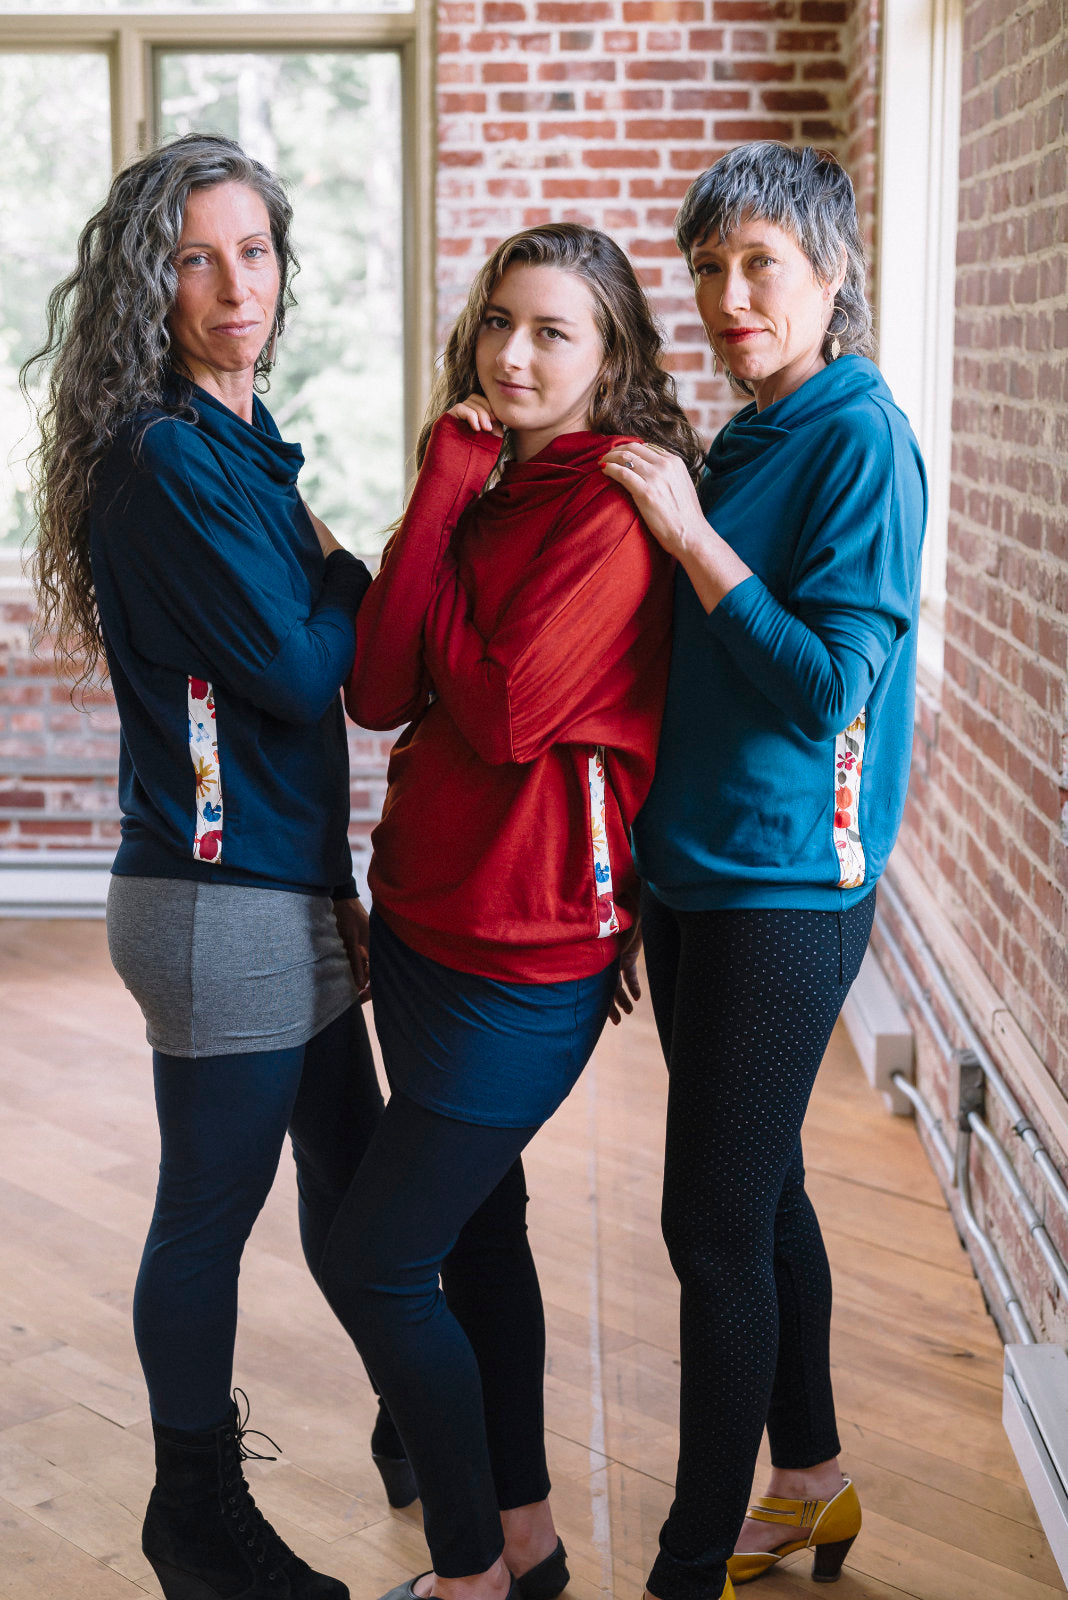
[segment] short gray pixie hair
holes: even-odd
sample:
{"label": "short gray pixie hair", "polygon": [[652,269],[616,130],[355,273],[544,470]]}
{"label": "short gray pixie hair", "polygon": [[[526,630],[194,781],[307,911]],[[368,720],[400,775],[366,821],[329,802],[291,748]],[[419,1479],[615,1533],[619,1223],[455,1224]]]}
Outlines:
{"label": "short gray pixie hair", "polygon": [[[675,221],[675,239],[692,270],[692,250],[709,236],[725,238],[745,220],[764,219],[786,230],[807,257],[818,280],[827,283],[838,271],[844,250],[846,261],[846,277],[837,294],[822,352],[826,361],[831,359],[831,343],[836,336],[842,352],[875,358],[872,311],[865,292],[866,267],[852,181],[834,156],[812,147],[794,148],[775,141],[755,141],[736,146],[691,183]],[[750,393],[749,386],[731,378],[736,386]]]}

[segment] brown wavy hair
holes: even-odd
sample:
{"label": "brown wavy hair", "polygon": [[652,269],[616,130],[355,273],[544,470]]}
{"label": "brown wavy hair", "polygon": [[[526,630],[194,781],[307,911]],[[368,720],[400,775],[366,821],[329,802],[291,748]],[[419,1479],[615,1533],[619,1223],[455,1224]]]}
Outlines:
{"label": "brown wavy hair", "polygon": [[674,380],[661,366],[664,342],[630,261],[617,244],[603,232],[573,223],[549,223],[524,230],[501,243],[475,277],[467,304],[449,335],[417,447],[416,464],[421,466],[434,421],[472,393],[482,393],[474,358],[487,304],[506,270],[514,264],[553,266],[578,276],[592,292],[605,356],[590,414],[590,431],[607,434],[631,434],[680,455],[695,476],[700,470],[705,451],[678,401]]}
{"label": "brown wavy hair", "polygon": [[[179,247],[185,206],[191,191],[233,181],[255,190],[267,208],[280,279],[275,328],[280,335],[293,297],[288,283],[298,267],[290,245],[291,207],[279,179],[232,140],[217,135],[193,133],[174,140],[128,166],[116,176],[104,205],[89,219],[78,241],[76,268],[50,294],[46,345],[26,362],[19,377],[25,393],[30,373],[41,363],[49,368],[48,394],[39,416],[42,442],[34,455],[34,503],[39,540],[30,559],[38,601],[35,644],[51,635],[57,663],[70,673],[76,688],[92,683],[102,665],[103,642],[89,557],[89,511],[96,468],[123,424],[134,415],[161,406],[168,377],[174,376],[168,320],[178,288],[174,257]],[[268,342],[256,365],[257,387],[264,387],[270,370],[273,340]]]}

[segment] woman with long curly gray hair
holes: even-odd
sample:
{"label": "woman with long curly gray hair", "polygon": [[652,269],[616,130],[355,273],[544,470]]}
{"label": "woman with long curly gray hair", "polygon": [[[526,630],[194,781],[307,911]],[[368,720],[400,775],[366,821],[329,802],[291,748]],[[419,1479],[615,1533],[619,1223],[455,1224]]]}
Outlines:
{"label": "woman with long curly gray hair", "polygon": [[[604,471],[629,491],[650,530],[679,561],[670,685],[653,787],[634,828],[650,994],[670,1075],[663,1215],[665,1238],[682,1287],[680,1448],[677,1487],[647,1591],[658,1600],[729,1595],[794,1552],[812,1551],[816,1580],[835,1580],[861,1524],[857,1491],[841,1472],[830,1371],[831,1278],[817,1218],[805,1191],[800,1132],[815,1075],[870,936],[877,883],[901,820],[910,759],[925,483],[917,442],[876,367],[853,185],[838,162],[823,152],[762,141],[736,147],[693,182],[677,218],[676,237],[693,277],[697,305],[713,354],[748,403],[714,439],[697,491],[682,461],[644,443],[609,453]],[[765,1424],[773,1462],[768,1494],[746,1508]]]}
{"label": "woman with long curly gray hair", "polygon": [[[268,374],[289,304],[291,209],[278,179],[227,138],[189,134],[124,169],[80,238],[76,270],[54,291],[49,308],[50,391],[38,464],[36,571],[41,620],[78,682],[90,682],[105,660],[120,714],[121,843],[114,862],[107,926],[113,962],[145,1014],[163,1147],[156,1203],[134,1297],[135,1336],[149,1392],[158,1467],[142,1542],[168,1600],[279,1596],[344,1600],[348,1587],[311,1569],[283,1543],[255,1506],[241,1472],[243,1419],[230,1399],[241,1250],[272,1182],[288,1127],[298,1164],[302,1245],[314,1276],[336,1213],[382,1108],[359,1001],[365,985],[366,919],[355,896],[347,834],[349,764],[339,689],[353,663],[355,615],[370,575],[306,509],[297,489],[301,447],[284,441],[255,391]],[[371,1442],[396,1501],[415,1498],[402,1447],[385,1412]]]}

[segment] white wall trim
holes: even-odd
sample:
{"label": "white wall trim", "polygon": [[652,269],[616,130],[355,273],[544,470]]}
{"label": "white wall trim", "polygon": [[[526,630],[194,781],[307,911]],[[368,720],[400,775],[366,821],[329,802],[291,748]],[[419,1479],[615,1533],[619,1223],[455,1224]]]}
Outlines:
{"label": "white wall trim", "polygon": [[941,614],[945,596],[950,479],[962,54],[962,0],[897,0],[883,8],[878,255],[877,283],[880,366],[898,403],[907,414],[921,446],[928,474],[930,498],[923,575],[925,660],[940,671],[942,649]]}

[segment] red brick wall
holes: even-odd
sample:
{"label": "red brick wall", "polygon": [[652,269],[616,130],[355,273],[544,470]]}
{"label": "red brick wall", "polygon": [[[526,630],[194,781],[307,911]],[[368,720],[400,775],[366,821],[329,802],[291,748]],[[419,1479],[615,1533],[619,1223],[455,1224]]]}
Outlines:
{"label": "red brick wall", "polygon": [[27,596],[12,585],[0,591],[0,850],[38,851],[44,849],[113,850],[118,838],[115,775],[117,760],[117,717],[110,696],[96,692],[83,714],[72,705],[67,687],[56,680],[50,661],[33,656],[27,636],[33,612]]}
{"label": "red brick wall", "polygon": [[863,239],[869,262],[868,294],[874,303],[876,292],[874,273],[878,195],[880,22],[882,0],[856,0],[844,36],[841,69],[845,78],[846,136],[840,148],[841,158],[853,178]]}

